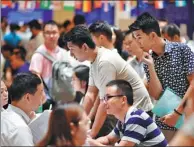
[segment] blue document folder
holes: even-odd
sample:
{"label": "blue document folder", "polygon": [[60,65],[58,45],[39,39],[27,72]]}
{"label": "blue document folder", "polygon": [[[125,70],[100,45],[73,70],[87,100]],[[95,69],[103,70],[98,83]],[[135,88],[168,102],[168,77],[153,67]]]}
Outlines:
{"label": "blue document folder", "polygon": [[[158,101],[155,105],[152,111],[155,114],[160,117],[164,116],[173,112],[178,106],[181,102],[182,100],[179,96],[174,93],[170,88],[166,88],[162,95]],[[184,122],[184,116],[180,116],[175,126],[178,130],[181,127]]]}

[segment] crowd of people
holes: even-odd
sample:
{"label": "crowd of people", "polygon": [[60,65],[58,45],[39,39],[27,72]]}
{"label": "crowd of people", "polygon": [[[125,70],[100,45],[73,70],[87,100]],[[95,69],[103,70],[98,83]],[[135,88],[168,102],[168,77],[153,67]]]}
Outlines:
{"label": "crowd of people", "polygon": [[[25,24],[8,24],[6,17],[1,18],[1,103],[1,144],[4,146],[104,146],[108,145],[117,146],[154,146],[158,147],[175,146],[194,146],[194,53],[193,46],[182,38],[179,27],[175,24],[166,24],[161,27],[158,20],[146,12],[139,16],[129,27],[128,30],[124,31],[101,20],[95,22],[87,25],[84,16],[76,14],[72,20],[66,20],[62,26],[52,20],[42,24],[37,20],[33,20]],[[57,101],[53,99],[51,92],[53,88],[53,63],[43,54],[47,54],[57,61],[65,61],[69,63],[73,69],[72,79],[70,84],[76,93],[74,100],[70,102]],[[169,88],[173,96],[179,97],[181,102],[168,113],[161,116],[156,115],[153,110]],[[38,134],[41,139],[35,142],[35,137],[31,125],[33,121],[37,120],[46,110],[49,110],[49,117],[47,125],[41,127],[45,128],[46,132]],[[184,116],[184,121],[181,127],[177,127],[177,123],[182,116]],[[172,100],[169,96],[166,101],[166,106]],[[164,111],[168,111],[167,107],[163,106]]]}

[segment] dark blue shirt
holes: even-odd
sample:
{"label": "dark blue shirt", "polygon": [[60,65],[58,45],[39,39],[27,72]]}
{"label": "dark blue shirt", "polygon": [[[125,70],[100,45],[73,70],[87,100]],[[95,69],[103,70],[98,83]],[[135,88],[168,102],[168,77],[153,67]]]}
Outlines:
{"label": "dark blue shirt", "polygon": [[15,70],[14,71],[13,75],[15,75],[19,73],[26,73],[30,72],[29,69],[30,64],[27,62],[25,62],[21,67]]}
{"label": "dark blue shirt", "polygon": [[[164,55],[160,56],[156,55],[153,51],[152,55],[154,62],[157,75],[162,85],[164,91],[167,87],[168,87],[174,91],[175,93],[181,97],[185,97],[184,96],[189,86],[189,82],[187,78],[187,76],[193,73],[194,73],[194,54],[191,50],[186,44],[174,42],[169,42],[167,41],[165,45],[165,50]],[[148,66],[146,64],[144,67],[148,81],[148,83],[150,78]]]}

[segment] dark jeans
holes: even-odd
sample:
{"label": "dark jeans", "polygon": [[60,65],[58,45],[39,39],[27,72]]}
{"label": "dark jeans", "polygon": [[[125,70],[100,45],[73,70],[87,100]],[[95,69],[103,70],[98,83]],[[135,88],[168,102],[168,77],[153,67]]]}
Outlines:
{"label": "dark jeans", "polygon": [[[95,138],[97,138],[108,135],[114,128],[115,127],[118,120],[112,115],[107,115],[106,119],[103,125],[98,134]],[[92,122],[92,126],[94,121],[94,119]]]}

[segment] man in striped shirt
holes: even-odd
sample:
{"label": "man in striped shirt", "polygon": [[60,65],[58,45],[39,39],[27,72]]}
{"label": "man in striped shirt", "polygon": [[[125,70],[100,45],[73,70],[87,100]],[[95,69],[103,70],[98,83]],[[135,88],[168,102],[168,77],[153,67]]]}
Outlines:
{"label": "man in striped shirt", "polygon": [[142,146],[150,146],[165,147],[167,146],[167,142],[164,136],[160,130],[152,119],[147,113],[140,109],[138,109],[132,106],[133,104],[133,93],[131,85],[126,81],[124,80],[114,80],[109,82],[106,86],[106,94],[104,98],[104,101],[106,105],[107,113],[113,115],[119,120],[116,126],[112,132],[106,136],[105,137],[101,137],[96,140],[88,139],[88,142],[92,145],[113,145],[117,142],[119,141],[118,147],[119,146],[133,146],[137,145]]}

